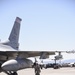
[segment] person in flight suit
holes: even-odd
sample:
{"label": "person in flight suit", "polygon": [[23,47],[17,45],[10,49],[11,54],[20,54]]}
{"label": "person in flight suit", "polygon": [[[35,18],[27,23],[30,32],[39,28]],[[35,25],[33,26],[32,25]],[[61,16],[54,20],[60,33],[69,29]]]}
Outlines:
{"label": "person in flight suit", "polygon": [[35,63],[34,67],[35,71],[35,75],[40,75],[41,69],[40,71],[40,67],[38,63]]}

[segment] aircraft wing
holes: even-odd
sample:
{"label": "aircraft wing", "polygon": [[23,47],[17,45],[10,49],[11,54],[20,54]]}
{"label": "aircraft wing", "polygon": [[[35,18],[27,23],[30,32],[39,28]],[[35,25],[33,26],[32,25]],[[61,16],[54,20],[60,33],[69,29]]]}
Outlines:
{"label": "aircraft wing", "polygon": [[33,57],[40,56],[40,59],[44,59],[49,58],[49,55],[55,55],[55,53],[58,53],[58,57],[62,55],[61,54],[62,52],[66,52],[67,51],[59,51],[47,50],[41,50],[37,51],[19,51],[15,53],[18,53],[18,57],[20,58],[24,58]]}
{"label": "aircraft wing", "polygon": [[54,55],[56,53],[53,51],[0,51],[0,60],[5,60],[6,62],[6,60],[18,57],[19,58],[26,58],[31,57],[40,56],[40,58],[44,59],[49,57],[49,55]]}
{"label": "aircraft wing", "polygon": [[53,51],[19,51],[18,53],[19,57],[24,58],[22,57],[26,58],[25,57],[27,58],[30,57],[40,56],[40,58],[44,59],[49,57],[49,55],[54,55],[56,53]]}

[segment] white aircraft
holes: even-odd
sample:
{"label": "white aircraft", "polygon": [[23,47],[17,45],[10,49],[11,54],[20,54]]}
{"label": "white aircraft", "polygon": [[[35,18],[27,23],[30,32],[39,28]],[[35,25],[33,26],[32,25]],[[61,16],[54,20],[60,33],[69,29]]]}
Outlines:
{"label": "white aircraft", "polygon": [[40,58],[46,58],[50,55],[54,55],[56,53],[53,51],[23,51],[25,50],[21,51],[19,49],[19,42],[18,44],[19,39],[19,35],[21,20],[23,20],[18,17],[16,17],[16,19],[14,23],[14,25],[11,32],[7,42],[1,43],[0,44],[0,72],[3,72],[7,74],[8,75],[18,75],[17,72],[19,70],[32,67],[32,63],[33,64],[31,60],[27,59],[29,57],[40,56]]}

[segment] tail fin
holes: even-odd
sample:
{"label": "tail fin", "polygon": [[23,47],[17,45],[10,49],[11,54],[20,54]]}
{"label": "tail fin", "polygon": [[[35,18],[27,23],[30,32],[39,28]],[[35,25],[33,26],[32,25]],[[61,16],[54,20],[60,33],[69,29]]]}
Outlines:
{"label": "tail fin", "polygon": [[16,17],[16,19],[14,23],[14,25],[10,34],[9,38],[9,42],[4,44],[9,45],[15,49],[18,49],[19,47],[19,42],[18,44],[19,38],[20,26],[21,20],[23,20],[18,17]]}

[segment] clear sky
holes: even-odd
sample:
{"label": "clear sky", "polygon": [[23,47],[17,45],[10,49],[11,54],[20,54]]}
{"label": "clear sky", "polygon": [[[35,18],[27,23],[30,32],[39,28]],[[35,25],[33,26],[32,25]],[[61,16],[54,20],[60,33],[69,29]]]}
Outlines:
{"label": "clear sky", "polygon": [[73,0],[0,0],[0,37],[1,41],[6,41],[8,38],[13,25],[14,21],[17,16],[21,18],[22,18],[21,28],[19,41],[20,43],[20,49],[23,50],[70,50],[75,49],[75,1]]}

